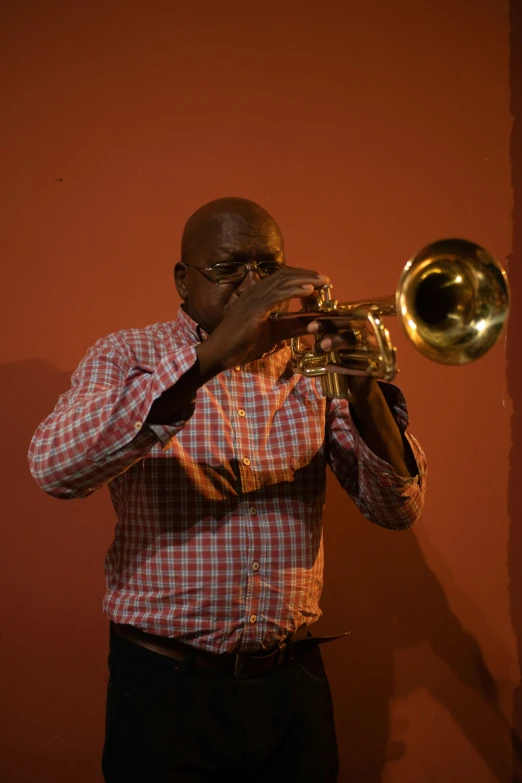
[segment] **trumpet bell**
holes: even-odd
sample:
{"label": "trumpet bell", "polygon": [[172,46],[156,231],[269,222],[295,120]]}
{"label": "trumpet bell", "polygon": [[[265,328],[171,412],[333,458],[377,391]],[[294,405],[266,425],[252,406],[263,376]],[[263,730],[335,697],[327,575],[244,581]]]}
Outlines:
{"label": "trumpet bell", "polygon": [[406,264],[400,277],[396,293],[396,314],[416,349],[426,357],[439,363],[457,365],[468,363],[480,358],[496,343],[508,314],[509,306],[509,290],[507,276],[503,268],[485,249],[470,241],[459,239],[446,239],[429,244]]}

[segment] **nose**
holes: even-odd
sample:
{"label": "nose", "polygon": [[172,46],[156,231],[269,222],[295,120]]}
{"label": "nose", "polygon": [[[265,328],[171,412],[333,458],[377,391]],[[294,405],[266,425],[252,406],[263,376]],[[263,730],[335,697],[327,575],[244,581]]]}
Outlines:
{"label": "nose", "polygon": [[260,281],[261,277],[260,276],[255,268],[250,267],[242,281],[236,290],[238,294],[242,292],[248,288],[252,285]]}

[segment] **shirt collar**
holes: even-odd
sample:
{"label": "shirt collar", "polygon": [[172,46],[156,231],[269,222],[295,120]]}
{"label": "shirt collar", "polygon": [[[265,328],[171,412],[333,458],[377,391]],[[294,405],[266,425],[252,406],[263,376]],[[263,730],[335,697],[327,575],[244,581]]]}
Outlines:
{"label": "shirt collar", "polygon": [[182,333],[188,340],[195,342],[200,342],[207,339],[208,335],[202,327],[187,314],[180,305],[177,316],[174,322],[174,329],[176,333]]}

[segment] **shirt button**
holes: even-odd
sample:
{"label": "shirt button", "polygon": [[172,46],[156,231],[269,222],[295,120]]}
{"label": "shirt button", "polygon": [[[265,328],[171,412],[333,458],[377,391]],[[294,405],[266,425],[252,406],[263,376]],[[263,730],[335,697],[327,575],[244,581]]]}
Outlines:
{"label": "shirt button", "polygon": [[252,624],[256,623],[257,620],[257,616],[254,614],[250,616],[249,621]]}
{"label": "shirt button", "polygon": [[257,514],[257,510],[255,506],[251,506],[249,509],[249,513],[253,516],[254,516]]}
{"label": "shirt button", "polygon": [[249,458],[245,457],[244,459],[243,457],[243,464],[246,466],[250,466],[251,462],[250,462]]}
{"label": "shirt button", "polygon": [[253,561],[252,566],[252,570],[256,572],[259,570],[260,566],[259,562],[257,561]]}
{"label": "shirt button", "polygon": [[136,430],[139,430],[143,427],[142,422],[139,421],[135,423],[134,426]]}
{"label": "shirt button", "polygon": [[234,367],[235,371],[240,372],[241,368],[242,367],[238,365]]}
{"label": "shirt button", "polygon": [[243,409],[239,409],[237,412],[240,417],[245,417],[246,415],[245,411]]}

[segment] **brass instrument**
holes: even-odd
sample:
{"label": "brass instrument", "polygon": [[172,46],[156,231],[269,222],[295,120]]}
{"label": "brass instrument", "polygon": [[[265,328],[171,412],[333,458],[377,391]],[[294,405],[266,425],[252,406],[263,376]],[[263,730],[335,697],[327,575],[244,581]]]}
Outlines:
{"label": "brass instrument", "polygon": [[[458,365],[474,361],[484,355],[497,341],[508,313],[509,305],[509,290],[507,276],[502,266],[482,247],[462,239],[439,240],[427,246],[406,263],[399,280],[395,295],[368,301],[341,303],[331,297],[331,285],[323,286],[306,314],[312,320],[333,321],[338,328],[347,329],[353,340],[353,349],[318,353],[303,345],[302,337],[291,339],[293,370],[307,376],[320,376],[324,396],[350,398],[346,375],[365,375],[391,382],[397,372],[395,351],[381,317],[391,315],[397,316],[415,348],[428,358],[440,363]],[[338,365],[340,373],[328,371],[327,365]]]}

